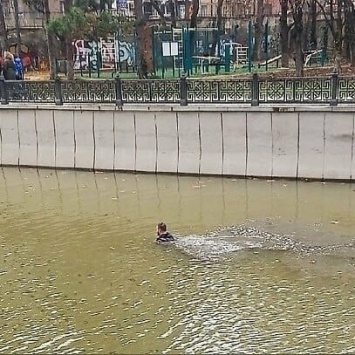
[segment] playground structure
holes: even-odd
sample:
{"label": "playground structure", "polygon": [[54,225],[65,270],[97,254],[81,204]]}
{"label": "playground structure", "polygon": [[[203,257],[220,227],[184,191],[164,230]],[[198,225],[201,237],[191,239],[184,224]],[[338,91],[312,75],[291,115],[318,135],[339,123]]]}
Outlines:
{"label": "playground structure", "polygon": [[98,42],[93,41],[77,40],[74,43],[74,70],[80,71],[81,73],[86,72],[90,74],[97,72],[99,76],[100,71],[115,71],[113,72],[122,71],[135,71],[136,59],[136,49],[135,38],[124,40],[116,37],[105,40],[102,39]]}
{"label": "playground structure", "polygon": [[[217,28],[206,27],[208,28],[174,28],[171,33],[172,43],[176,43],[177,51],[172,57],[172,64],[173,72],[181,73],[183,71],[189,76],[197,74],[208,74],[214,71],[216,75],[223,70],[227,73],[236,68],[246,65],[249,57],[248,52],[248,47],[225,39],[222,40]],[[212,46],[215,46],[214,51]]]}
{"label": "playground structure", "polygon": [[[149,48],[153,56],[153,73],[155,77],[179,77],[184,73],[189,76],[203,74],[218,73],[222,71],[229,72],[237,67],[245,66],[248,60],[248,48],[240,44],[220,39],[217,28],[177,28],[170,30],[159,30],[152,27],[152,44]],[[74,47],[74,70],[81,73],[81,75],[88,74],[90,78],[95,73],[99,78],[102,71],[117,72],[136,72],[137,62],[136,64],[137,52],[136,38],[132,36],[131,38],[110,38],[96,42],[94,41],[77,40],[73,43]],[[214,41],[215,49],[211,50]]]}
{"label": "playground structure", "polygon": [[[216,53],[212,53],[212,44],[214,40],[216,28],[173,28],[172,30],[164,31],[153,31],[154,41],[155,74],[161,73],[161,77],[164,77],[167,72],[172,71],[172,77],[179,76],[183,73],[190,76],[194,74],[208,72],[211,65],[217,66],[220,62],[220,57],[218,54],[220,51],[220,43],[216,43]],[[165,49],[169,47],[170,51]]]}
{"label": "playground structure", "polygon": [[322,49],[318,50],[311,51],[311,52],[306,54],[305,59],[305,64],[304,62],[305,67],[310,65],[312,64],[312,60],[320,61],[322,66],[323,66],[326,58],[325,57],[325,52],[323,47]]}
{"label": "playground structure", "polygon": [[[249,59],[250,61],[249,47],[221,38],[217,28],[175,28],[171,31],[157,32],[154,33],[155,53],[155,69],[156,73],[161,73],[161,77],[171,69],[174,76],[180,76],[182,72],[189,76],[225,72],[227,73],[238,68],[246,66]],[[176,48],[176,52],[164,53],[164,43]]]}
{"label": "playground structure", "polygon": [[[157,78],[168,78],[179,77],[183,74],[190,76],[196,76],[229,73],[239,71],[255,72],[261,69],[267,71],[270,65],[278,67],[281,57],[277,46],[271,44],[279,43],[269,33],[268,23],[265,24],[262,42],[262,61],[258,63],[253,63],[254,36],[252,23],[249,22],[244,38],[239,41],[233,40],[223,32],[214,27],[184,28],[175,28],[163,29],[158,26],[149,27],[148,40],[146,44],[146,50],[151,53],[152,59],[151,76]],[[134,34],[128,38],[118,36],[97,42],[80,40],[74,41],[74,69],[83,75],[96,73],[99,78],[102,71],[109,71],[113,77],[117,73],[130,73],[134,76],[137,71],[137,44]],[[326,58],[326,48],[323,44],[322,49],[309,50],[305,54],[305,66],[315,64],[324,65]]]}

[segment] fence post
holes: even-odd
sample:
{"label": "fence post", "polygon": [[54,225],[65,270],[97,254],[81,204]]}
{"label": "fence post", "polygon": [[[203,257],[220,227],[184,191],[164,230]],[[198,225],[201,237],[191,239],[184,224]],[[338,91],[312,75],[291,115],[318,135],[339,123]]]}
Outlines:
{"label": "fence post", "polygon": [[180,105],[182,106],[186,106],[188,105],[187,94],[187,81],[186,74],[184,73],[182,73],[180,80]]}
{"label": "fence post", "polygon": [[116,101],[116,105],[118,108],[122,108],[123,104],[122,89],[122,83],[121,79],[118,74],[115,78],[115,85]]}
{"label": "fence post", "polygon": [[252,77],[252,95],[251,106],[259,106],[259,85],[258,74],[256,73],[254,73]]}
{"label": "fence post", "polygon": [[58,77],[55,78],[54,87],[55,101],[55,105],[63,105],[62,91],[61,82],[60,78]]}
{"label": "fence post", "polygon": [[331,77],[331,95],[330,106],[337,106],[338,102],[338,98],[337,97],[339,80],[338,75],[336,72],[334,72]]}
{"label": "fence post", "polygon": [[6,84],[5,80],[3,76],[0,76],[0,92],[1,104],[6,105],[4,104],[8,104],[8,97],[7,93]]}

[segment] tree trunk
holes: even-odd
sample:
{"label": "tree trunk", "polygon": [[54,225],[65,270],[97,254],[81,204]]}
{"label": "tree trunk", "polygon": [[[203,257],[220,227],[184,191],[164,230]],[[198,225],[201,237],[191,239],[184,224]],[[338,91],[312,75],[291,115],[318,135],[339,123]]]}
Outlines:
{"label": "tree trunk", "polygon": [[221,31],[222,23],[222,8],[224,1],[225,0],[218,0],[217,7],[216,12],[217,10],[217,24],[216,22],[217,31],[213,31],[213,36],[211,48],[210,53],[211,56],[215,56],[216,49],[219,37]]}
{"label": "tree trunk", "polygon": [[54,80],[57,74],[56,61],[56,57],[54,52],[55,44],[55,39],[53,35],[48,33],[47,28],[46,29],[46,34],[48,46],[48,56],[50,72],[50,80]]}
{"label": "tree trunk", "polygon": [[284,69],[289,67],[289,47],[288,43],[289,29],[287,17],[288,5],[288,0],[280,0],[281,9],[280,24],[280,36],[281,58],[281,65]]}
{"label": "tree trunk", "polygon": [[162,11],[160,7],[160,3],[156,0],[150,0],[150,2],[153,8],[155,9],[159,16],[162,24],[164,27],[166,24],[166,22],[164,12]]}
{"label": "tree trunk", "polygon": [[355,10],[353,2],[350,0],[345,0],[344,3],[345,27],[344,25],[344,46],[346,50],[346,56],[352,66],[355,66],[355,30],[354,26],[355,20]]}
{"label": "tree trunk", "polygon": [[311,28],[310,21],[310,13],[308,12],[306,13],[304,13],[304,26],[302,36],[302,47],[304,52],[309,50],[312,49],[310,43],[310,26]]}
{"label": "tree trunk", "polygon": [[352,45],[351,43],[350,56],[350,63],[351,67],[355,67],[355,41],[354,39]]}
{"label": "tree trunk", "polygon": [[8,39],[4,13],[2,1],[0,0],[0,56],[2,52],[3,51],[8,49]]}
{"label": "tree trunk", "polygon": [[351,32],[352,32],[351,28],[352,26],[350,22],[349,24],[350,18],[349,13],[349,9],[345,4],[344,13],[344,31],[343,50],[343,56],[348,60],[350,60],[350,56],[351,56],[350,52]]}
{"label": "tree trunk", "polygon": [[169,2],[171,17],[171,24],[172,28],[176,28],[177,27],[176,18],[176,4],[175,0],[170,0]]}
{"label": "tree trunk", "polygon": [[[73,40],[70,35],[70,37],[65,40],[66,49],[67,69],[67,76],[68,80],[74,80],[74,61],[73,44]],[[64,3],[64,10],[66,14],[73,5],[73,0],[65,0]]]}
{"label": "tree trunk", "polygon": [[147,78],[149,73],[153,72],[152,54],[151,41],[151,36],[149,36],[149,32],[150,28],[148,27],[146,19],[143,13],[143,9],[142,0],[134,0],[134,5],[135,15],[137,23],[136,29],[137,39],[137,73],[140,78]]}
{"label": "tree trunk", "polygon": [[143,4],[142,0],[134,0],[134,8],[137,24],[136,28],[137,42],[137,73],[139,78],[146,78],[148,73],[146,64],[144,56],[144,29],[146,25],[146,21],[143,15]]}
{"label": "tree trunk", "polygon": [[19,17],[19,13],[18,0],[13,0],[14,10],[15,29],[16,35],[16,54],[19,56],[21,52],[21,39],[20,28]]}
{"label": "tree trunk", "polygon": [[337,16],[336,23],[338,34],[338,39],[336,45],[335,43],[336,51],[335,65],[335,69],[340,75],[342,70],[341,66],[342,52],[344,42],[343,29],[344,31],[343,22],[343,4],[342,0],[338,0],[337,7]]}
{"label": "tree trunk", "polygon": [[303,77],[304,61],[304,56],[302,44],[303,24],[303,17],[302,0],[296,0],[295,7],[293,11],[294,27],[295,25],[294,32],[295,54],[296,77]]}
{"label": "tree trunk", "polygon": [[295,41],[295,62],[296,76],[298,77],[302,77],[304,73],[304,53],[302,47],[302,38],[296,31],[295,36],[296,36]]}
{"label": "tree trunk", "polygon": [[147,64],[145,59],[145,55],[144,34],[146,25],[144,24],[140,24],[142,25],[138,25],[136,30],[137,34],[137,44],[138,58],[137,69],[138,77],[142,79],[146,78],[148,77],[148,73]]}
{"label": "tree trunk", "polygon": [[[334,47],[335,51],[334,64],[334,71],[341,74],[341,59],[342,55],[343,35],[343,18],[342,14],[343,8],[343,3],[342,5],[343,0],[337,0],[337,9],[334,10],[335,1],[329,1],[329,9],[326,9],[324,3],[319,0],[315,0],[321,11],[325,19],[326,24],[330,31],[333,38]],[[336,10],[336,18],[335,15],[335,10]]]}
{"label": "tree trunk", "polygon": [[[342,49],[343,45],[342,26],[342,19],[341,12],[342,8],[341,3],[342,0],[337,0],[337,18],[334,17],[335,10],[333,6],[334,1],[330,1],[329,5],[330,19],[331,24],[330,28],[333,38],[335,51],[334,64],[334,72],[341,73],[341,67]],[[338,17],[340,12],[340,19]]]}
{"label": "tree trunk", "polygon": [[355,30],[354,26],[355,20],[355,7],[353,2],[348,0],[347,1],[347,2],[349,6],[349,17],[350,31],[349,35],[350,39],[349,43],[350,51],[350,63],[352,67],[355,67]]}
{"label": "tree trunk", "polygon": [[199,10],[199,0],[192,0],[192,6],[190,22],[190,27],[193,28],[197,28],[197,18]]}
{"label": "tree trunk", "polygon": [[190,22],[190,28],[195,30],[190,31],[190,53],[192,57],[194,54],[195,43],[197,26],[197,18],[199,10],[199,0],[192,0],[192,6]]}
{"label": "tree trunk", "polygon": [[341,74],[342,69],[341,68],[342,49],[342,45],[338,44],[340,43],[335,43],[335,49],[334,66],[334,72]]}
{"label": "tree trunk", "polygon": [[256,62],[260,62],[261,58],[261,49],[263,30],[262,32],[263,27],[264,13],[264,0],[257,0],[256,3],[257,8],[256,9],[254,28],[254,36],[255,40],[254,47],[253,60]]}
{"label": "tree trunk", "polygon": [[67,69],[66,67],[67,72],[67,76],[68,80],[74,80],[74,61],[73,42],[71,38],[67,38],[65,41],[65,50],[67,62]]}
{"label": "tree trunk", "polygon": [[334,69],[337,73],[341,74],[341,60],[342,56],[343,40],[343,15],[342,17],[343,9],[343,0],[337,0],[337,14],[336,23],[338,34],[338,38],[335,44],[336,49],[336,53]]}
{"label": "tree trunk", "polygon": [[55,39],[53,35],[48,33],[48,30],[47,30],[50,19],[50,15],[49,4],[48,0],[44,0],[43,2],[43,6],[45,21],[46,24],[45,31],[47,39],[48,51],[48,55],[50,71],[50,80],[54,80],[56,75],[56,62],[54,50],[55,46]]}
{"label": "tree trunk", "polygon": [[310,46],[312,50],[316,50],[317,48],[317,9],[316,2],[315,0],[311,0],[310,5]]}

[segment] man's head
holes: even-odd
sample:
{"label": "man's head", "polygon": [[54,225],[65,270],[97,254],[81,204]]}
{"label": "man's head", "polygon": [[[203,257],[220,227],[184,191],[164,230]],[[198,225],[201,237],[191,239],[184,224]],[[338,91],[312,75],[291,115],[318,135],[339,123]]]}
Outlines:
{"label": "man's head", "polygon": [[159,236],[164,233],[166,232],[167,228],[166,224],[162,222],[158,224],[157,227],[157,235]]}

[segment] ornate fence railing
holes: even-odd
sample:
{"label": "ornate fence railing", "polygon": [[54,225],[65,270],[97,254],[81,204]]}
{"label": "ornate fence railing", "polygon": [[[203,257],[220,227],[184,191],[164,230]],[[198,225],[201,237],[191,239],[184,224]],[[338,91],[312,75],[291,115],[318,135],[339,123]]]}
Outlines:
{"label": "ornate fence railing", "polygon": [[262,104],[323,104],[336,105],[340,103],[355,103],[355,77],[344,77],[334,74],[329,77],[312,78],[308,77],[300,78],[263,78],[255,74],[251,77],[244,79],[220,79],[216,80],[206,79],[190,79],[184,78],[169,80],[122,80],[118,78],[110,80],[78,80],[70,81],[57,79],[53,81],[6,81],[0,78],[0,98],[1,104],[16,103],[54,103],[58,105],[68,104],[103,103],[115,104],[120,107],[126,104],[178,104],[182,105],[195,104],[249,104],[255,106]]}

